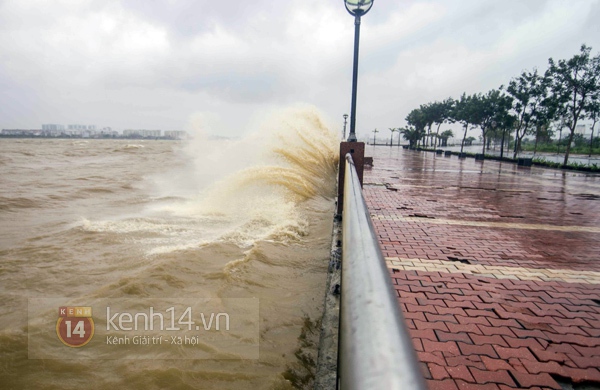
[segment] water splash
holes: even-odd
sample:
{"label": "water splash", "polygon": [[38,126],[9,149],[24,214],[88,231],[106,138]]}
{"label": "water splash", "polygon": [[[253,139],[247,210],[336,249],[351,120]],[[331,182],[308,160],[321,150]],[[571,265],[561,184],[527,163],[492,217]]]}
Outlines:
{"label": "water splash", "polygon": [[[299,196],[296,200],[300,201],[318,195],[329,197],[334,196],[330,178],[335,175],[338,161],[338,141],[335,132],[331,131],[315,108],[297,108],[284,110],[274,115],[264,123],[260,131],[237,141],[230,141],[223,145],[209,145],[206,139],[196,141],[188,152],[195,156],[195,173],[201,175],[210,172],[217,172],[220,176],[209,190],[218,192],[222,188],[232,191],[254,183],[279,186],[287,189],[292,194]],[[208,148],[213,149],[207,153]]]}
{"label": "water splash", "polygon": [[242,141],[248,151],[252,152],[260,149],[256,143],[258,141],[266,146],[265,152],[261,153],[261,159],[253,166],[234,172],[211,186],[198,197],[188,204],[184,212],[199,215],[221,215],[239,221],[236,227],[220,238],[247,246],[260,239],[288,239],[304,235],[307,228],[307,223],[304,217],[298,212],[297,205],[305,200],[318,196],[329,199],[334,196],[336,167],[338,162],[337,142],[336,135],[325,124],[315,109],[290,109],[277,114],[265,125],[261,134]]}
{"label": "water splash", "polygon": [[[260,131],[239,140],[213,140],[201,137],[183,149],[188,162],[174,172],[153,179],[160,192],[147,206],[146,216],[117,221],[88,223],[83,227],[87,230],[108,231],[127,234],[131,238],[143,240],[148,255],[158,255],[205,245],[211,242],[229,242],[243,248],[251,247],[258,240],[272,240],[283,243],[293,241],[307,234],[308,222],[298,206],[307,200],[316,198],[331,199],[335,191],[335,177],[338,160],[338,142],[335,132],[331,131],[315,108],[296,108],[284,110],[274,115],[265,123]],[[139,223],[139,234],[136,234],[135,226]]]}

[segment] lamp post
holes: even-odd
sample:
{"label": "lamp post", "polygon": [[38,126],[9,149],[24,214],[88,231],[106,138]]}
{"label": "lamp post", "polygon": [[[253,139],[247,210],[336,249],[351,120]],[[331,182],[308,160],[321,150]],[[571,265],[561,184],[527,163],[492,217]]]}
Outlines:
{"label": "lamp post", "polygon": [[354,49],[353,72],[352,97],[350,127],[350,132],[347,142],[356,142],[357,140],[355,132],[356,114],[357,81],[358,73],[358,60],[359,48],[360,30],[361,16],[365,15],[370,9],[372,7],[374,0],[344,0],[347,11],[355,17],[355,28]]}
{"label": "lamp post", "polygon": [[343,116],[344,120],[343,137],[343,141],[346,137],[346,126],[347,122],[348,114],[344,114]]}
{"label": "lamp post", "polygon": [[374,133],[374,140],[373,144],[375,147],[376,143],[376,133],[380,132],[376,129],[375,128],[372,132]]}

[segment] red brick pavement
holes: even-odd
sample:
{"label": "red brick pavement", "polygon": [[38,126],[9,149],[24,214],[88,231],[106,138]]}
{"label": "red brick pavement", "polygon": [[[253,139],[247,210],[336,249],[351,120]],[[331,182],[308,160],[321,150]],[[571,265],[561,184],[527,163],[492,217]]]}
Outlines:
{"label": "red brick pavement", "polygon": [[600,389],[600,182],[600,176],[533,168],[519,168],[512,164],[490,161],[478,162],[386,147],[370,148],[365,153],[374,157],[374,168],[365,171],[364,193],[384,255],[388,260],[391,276],[425,376],[431,389],[561,389],[560,383],[584,384]]}

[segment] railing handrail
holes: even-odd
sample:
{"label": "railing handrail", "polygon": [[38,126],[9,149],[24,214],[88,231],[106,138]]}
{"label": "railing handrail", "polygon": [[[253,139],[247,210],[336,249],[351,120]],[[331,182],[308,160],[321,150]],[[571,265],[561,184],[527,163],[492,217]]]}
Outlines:
{"label": "railing handrail", "polygon": [[399,389],[422,390],[426,389],[410,336],[407,331],[383,256],[377,242],[377,239],[363,195],[359,179],[351,155],[346,154],[343,214],[342,222],[343,236],[340,325],[339,388],[345,390],[349,389],[366,390],[390,390]]}

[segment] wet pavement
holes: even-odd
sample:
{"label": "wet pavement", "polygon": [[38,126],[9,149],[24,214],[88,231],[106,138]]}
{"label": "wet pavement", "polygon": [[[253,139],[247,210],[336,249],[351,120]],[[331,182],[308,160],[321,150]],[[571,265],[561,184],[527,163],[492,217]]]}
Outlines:
{"label": "wet pavement", "polygon": [[373,156],[374,166],[364,172],[364,194],[401,306],[430,389],[543,389],[600,388],[600,175],[531,167],[518,167],[514,164],[494,161],[478,161],[382,146],[367,146],[366,155]]}

